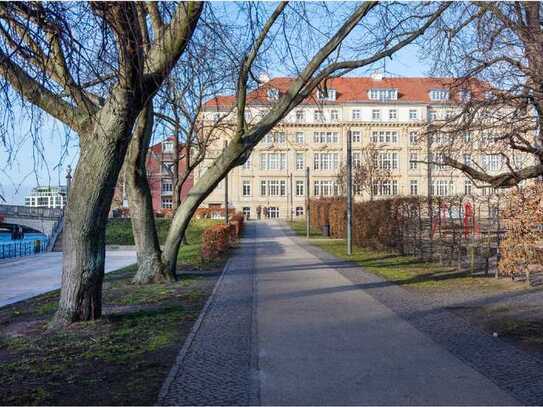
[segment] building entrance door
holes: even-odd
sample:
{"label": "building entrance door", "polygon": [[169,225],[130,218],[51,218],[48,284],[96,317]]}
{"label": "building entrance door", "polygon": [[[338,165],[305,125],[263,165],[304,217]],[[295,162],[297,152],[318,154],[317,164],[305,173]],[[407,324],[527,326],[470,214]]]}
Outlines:
{"label": "building entrance door", "polygon": [[249,220],[250,218],[251,212],[251,208],[249,207],[243,207],[243,214],[246,220]]}

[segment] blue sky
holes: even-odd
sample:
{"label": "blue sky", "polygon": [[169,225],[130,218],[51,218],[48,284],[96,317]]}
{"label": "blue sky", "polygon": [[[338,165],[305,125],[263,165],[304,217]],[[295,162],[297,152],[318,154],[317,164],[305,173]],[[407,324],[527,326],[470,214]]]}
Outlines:
{"label": "blue sky", "polygon": [[[41,145],[38,149],[34,144],[28,128],[29,119],[19,113],[14,135],[20,142],[16,153],[11,155],[3,147],[0,151],[0,192],[9,204],[24,204],[24,197],[37,185],[56,185],[65,183],[64,175],[67,165],[76,166],[78,154],[78,140],[75,134],[69,134],[64,126],[55,120],[44,115],[43,122],[39,128],[34,130],[36,136],[39,136]],[[387,59],[385,66],[387,76],[423,76],[428,74],[429,66],[418,59],[416,46],[410,46],[403,49],[391,59]],[[382,67],[384,63],[380,62],[377,66]],[[357,75],[356,70],[352,75]]]}

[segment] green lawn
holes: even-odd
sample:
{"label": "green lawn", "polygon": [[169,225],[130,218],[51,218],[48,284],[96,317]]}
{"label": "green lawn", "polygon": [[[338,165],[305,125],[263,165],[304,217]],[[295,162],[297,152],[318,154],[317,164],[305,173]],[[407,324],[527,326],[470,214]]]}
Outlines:
{"label": "green lawn", "polygon": [[[477,286],[481,289],[492,289],[504,287],[507,283],[491,278],[479,276],[473,276],[467,273],[458,273],[455,269],[437,264],[422,261],[410,256],[402,256],[392,252],[379,251],[353,246],[353,255],[348,257],[345,239],[330,239],[323,237],[318,230],[312,229],[310,242],[341,259],[354,261],[370,272],[401,285],[420,288],[448,289],[452,287]],[[306,236],[305,221],[290,222],[291,228],[300,236]]]}
{"label": "green lawn", "polygon": [[[59,289],[16,304],[0,308],[0,380],[2,387],[0,394],[0,405],[153,405],[163,382],[178,352],[213,288],[225,261],[225,257],[211,263],[203,262],[200,255],[200,243],[202,230],[217,221],[200,220],[192,222],[187,233],[188,244],[182,247],[179,254],[178,272],[184,270],[177,282],[139,286],[130,283],[137,267],[133,266],[106,274],[103,289],[104,317],[98,321],[75,324],[65,330],[51,331],[47,325],[57,308]],[[126,242],[130,223],[114,221],[113,231],[115,236],[126,236],[115,240]]]}
{"label": "green lawn", "polygon": [[[182,245],[178,257],[178,261],[200,266],[202,262],[200,254],[201,234],[204,229],[213,225],[222,222],[219,220],[201,219],[191,221],[186,236],[186,244]],[[110,219],[106,228],[106,245],[126,245],[130,246],[134,245],[134,241],[130,219]],[[164,244],[171,221],[171,219],[159,218],[155,219],[160,244]]]}

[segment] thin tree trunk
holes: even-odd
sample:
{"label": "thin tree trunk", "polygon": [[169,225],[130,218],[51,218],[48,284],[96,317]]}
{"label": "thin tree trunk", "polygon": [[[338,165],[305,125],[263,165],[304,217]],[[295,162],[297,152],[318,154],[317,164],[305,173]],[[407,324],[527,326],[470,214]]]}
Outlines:
{"label": "thin tree trunk", "polygon": [[152,198],[146,174],[146,157],[152,134],[153,124],[153,112],[152,101],[149,101],[137,120],[125,162],[130,210],[133,233],[137,251],[138,268],[132,282],[136,284],[146,284],[160,282],[175,281],[175,269],[167,270],[161,260],[161,251],[155,224],[152,202]]}
{"label": "thin tree trunk", "polygon": [[223,178],[225,173],[232,168],[235,162],[243,152],[244,148],[243,143],[232,141],[223,153],[221,158],[216,160],[213,166],[211,166],[191,189],[190,192],[176,212],[172,221],[165,244],[162,258],[164,263],[170,271],[175,269],[177,255],[187,228],[191,219],[198,207]]}

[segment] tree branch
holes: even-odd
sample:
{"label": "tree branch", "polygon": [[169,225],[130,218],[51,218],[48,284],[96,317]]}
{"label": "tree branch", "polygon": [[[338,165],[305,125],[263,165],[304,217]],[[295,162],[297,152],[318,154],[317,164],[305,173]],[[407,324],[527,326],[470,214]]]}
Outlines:
{"label": "tree branch", "polygon": [[154,94],[163,80],[170,72],[187,45],[195,29],[204,6],[202,2],[182,2],[177,8],[176,12],[169,25],[164,27],[160,34],[153,42],[147,55],[145,63],[145,67],[144,88],[149,95]]}
{"label": "tree branch", "polygon": [[38,106],[79,133],[84,129],[86,120],[90,117],[83,113],[76,107],[68,103],[59,97],[32,78],[21,68],[9,58],[10,57],[0,50],[0,74],[26,99],[30,102]]}

